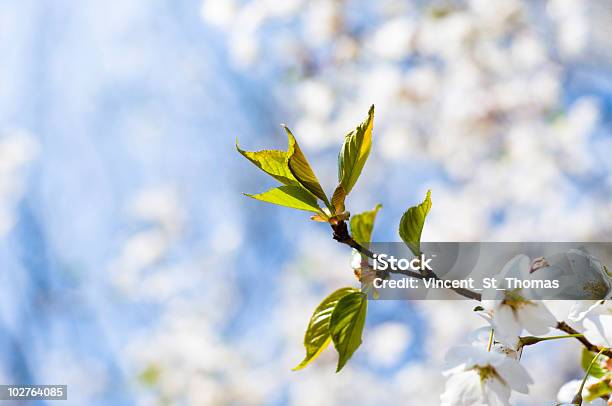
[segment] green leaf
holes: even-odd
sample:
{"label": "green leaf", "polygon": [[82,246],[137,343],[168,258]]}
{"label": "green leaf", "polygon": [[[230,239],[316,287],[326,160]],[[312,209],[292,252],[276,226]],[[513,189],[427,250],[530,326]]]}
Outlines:
{"label": "green leaf", "polygon": [[[602,354],[603,355],[599,355],[598,359],[593,365],[590,371],[590,375],[599,378],[603,377],[607,373],[606,369],[601,365],[608,358]],[[583,347],[581,358],[581,365],[585,372],[587,371],[591,362],[596,355],[596,354],[590,351]]]}
{"label": "green leaf", "polygon": [[287,152],[278,150],[247,151],[241,150],[236,139],[236,149],[246,158],[263,171],[271,176],[285,185],[298,185],[297,181],[289,169],[287,162]]}
{"label": "green leaf", "polygon": [[339,155],[339,172],[338,176],[340,185],[344,191],[345,196],[349,194],[357,181],[360,175],[371,150],[372,140],[372,132],[374,121],[374,105],[372,105],[368,113],[368,117],[354,130],[345,136],[345,140]]}
{"label": "green leaf", "polygon": [[324,299],[315,310],[310,320],[304,339],[304,345],[306,349],[306,355],[303,361],[292,370],[296,371],[305,367],[318,356],[327,346],[331,339],[329,328],[331,315],[339,300],[343,297],[351,293],[358,292],[358,288],[346,287],[337,290]]}
{"label": "green leaf", "polygon": [[350,222],[350,228],[352,236],[354,240],[361,244],[365,244],[370,242],[373,229],[376,217],[378,212],[382,206],[381,204],[377,204],[373,210],[364,212],[356,215],[352,216]]}
{"label": "green leaf", "polygon": [[331,202],[334,209],[334,214],[342,214],[345,210],[345,200],[347,195],[344,189],[341,185],[338,185],[333,194]]}
{"label": "green leaf", "polygon": [[606,378],[593,384],[587,386],[588,395],[583,400],[587,402],[591,402],[598,398],[603,397],[612,393],[612,388],[609,376]]}
{"label": "green leaf", "polygon": [[293,186],[282,186],[268,190],[269,191],[263,193],[254,195],[246,194],[246,196],[262,201],[288,207],[301,210],[310,211],[317,213],[321,211],[317,203],[317,199],[305,189],[298,185]]}
{"label": "green leaf", "polygon": [[426,217],[432,206],[431,197],[431,191],[428,191],[425,200],[417,206],[409,208],[403,215],[400,221],[399,232],[401,238],[411,250],[415,256],[420,255],[420,243],[422,231]]}
{"label": "green leaf", "polygon": [[332,313],[330,323],[330,331],[333,343],[336,349],[339,354],[339,358],[336,372],[340,371],[356,350],[361,344],[362,340],[361,338],[364,326],[367,309],[367,296],[361,292],[354,292],[347,295],[340,299]]}
{"label": "green leaf", "polygon": [[285,126],[285,131],[287,132],[289,145],[287,153],[288,159],[288,166],[295,179],[306,189],[324,202],[326,206],[330,207],[330,203],[310,165],[299,147],[295,138],[289,129]]}

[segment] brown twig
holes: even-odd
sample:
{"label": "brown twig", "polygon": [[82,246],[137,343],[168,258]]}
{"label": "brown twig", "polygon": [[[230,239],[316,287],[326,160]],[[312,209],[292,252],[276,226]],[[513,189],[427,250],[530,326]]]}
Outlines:
{"label": "brown twig", "polygon": [[[333,236],[334,240],[351,247],[367,257],[374,259],[374,253],[361,245],[353,239],[348,230],[348,227],[345,221],[339,221],[336,223],[331,225],[333,232]],[[410,271],[389,271],[391,272],[400,274],[419,279],[426,279],[441,280],[432,270],[428,270],[421,274]],[[458,294],[467,298],[478,301],[481,301],[481,294],[472,291],[467,289],[459,288],[449,288]]]}
{"label": "brown twig", "polygon": [[[590,351],[595,352],[595,353],[599,352],[602,348],[596,345],[591,343],[585,336],[580,336],[575,338],[582,343],[584,347]],[[578,334],[580,333],[563,321],[557,322],[556,328],[567,333],[571,335]],[[612,350],[608,349],[601,353],[609,357],[612,357]]]}

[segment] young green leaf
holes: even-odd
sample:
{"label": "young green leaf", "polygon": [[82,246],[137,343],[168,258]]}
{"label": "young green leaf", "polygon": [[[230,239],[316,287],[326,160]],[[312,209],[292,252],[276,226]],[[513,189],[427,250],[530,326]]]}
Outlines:
{"label": "young green leaf", "polygon": [[236,139],[236,148],[240,154],[241,154],[259,168],[280,182],[285,185],[298,185],[297,181],[289,169],[287,162],[287,152],[278,150],[247,151],[241,150]]}
{"label": "young green leaf", "polygon": [[612,393],[611,378],[607,377],[593,384],[587,386],[588,393],[586,397],[584,397],[584,401],[589,403],[599,398],[604,398]]}
{"label": "young green leaf", "polygon": [[263,193],[254,195],[246,194],[245,195],[258,200],[279,205],[301,210],[310,211],[317,213],[320,212],[320,208],[318,207],[317,200],[313,195],[299,185],[291,185],[289,186],[282,186],[268,190],[269,191]]}
{"label": "young green leaf", "polygon": [[359,292],[359,290],[351,287],[346,287],[337,290],[324,299],[315,310],[310,320],[304,339],[304,345],[306,349],[306,355],[303,361],[292,370],[296,371],[305,367],[317,357],[327,346],[331,339],[329,328],[331,315],[339,300],[345,296],[351,293]]}
{"label": "young green leaf", "polygon": [[365,323],[365,319],[367,310],[367,296],[361,292],[353,292],[341,298],[332,313],[329,327],[333,343],[339,355],[339,358],[336,372],[340,371],[356,350],[360,346],[362,341],[361,337]]}
{"label": "young green leaf", "polygon": [[421,204],[409,208],[403,215],[400,221],[399,232],[400,236],[413,253],[416,256],[420,255],[420,243],[422,231],[426,217],[432,205],[431,198],[431,191],[428,191],[425,199]]}
{"label": "young green leaf", "polygon": [[288,160],[288,167],[295,178],[302,186],[324,202],[327,207],[330,207],[330,203],[310,165],[299,147],[295,138],[289,129],[285,126],[284,128],[287,133],[289,145],[287,154]]}
{"label": "young green leaf", "polygon": [[377,213],[382,206],[381,204],[377,204],[373,210],[368,211],[352,216],[350,220],[350,227],[351,233],[355,241],[361,244],[365,244],[370,242],[375,220]]}
{"label": "young green leaf", "polygon": [[372,133],[374,121],[374,105],[372,105],[368,113],[368,117],[357,128],[346,135],[343,145],[338,158],[339,169],[338,176],[340,184],[337,189],[343,189],[337,192],[340,195],[348,196],[360,175],[371,150],[372,142]]}
{"label": "young green leaf", "polygon": [[[600,355],[598,360],[592,366],[589,374],[597,378],[601,378],[606,374],[606,370],[599,361],[605,361],[607,357]],[[581,365],[584,370],[587,371],[592,361],[596,354],[590,351],[585,348],[583,348],[581,356]]]}
{"label": "young green leaf", "polygon": [[333,194],[331,202],[334,209],[334,214],[340,214],[345,212],[345,200],[347,195],[342,186],[338,185]]}

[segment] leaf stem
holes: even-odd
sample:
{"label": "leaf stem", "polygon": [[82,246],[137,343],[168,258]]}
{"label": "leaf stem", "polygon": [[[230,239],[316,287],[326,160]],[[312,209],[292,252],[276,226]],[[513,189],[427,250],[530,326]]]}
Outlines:
{"label": "leaf stem", "polygon": [[577,405],[581,405],[582,403],[582,393],[588,377],[592,368],[599,357],[605,351],[609,349],[603,347],[591,361],[587,369],[584,377],[582,381],[579,389],[572,401],[573,404]]}
{"label": "leaf stem", "polygon": [[556,336],[538,337],[539,340],[537,341],[544,341],[560,339],[569,338],[573,338],[584,337],[584,335],[579,333],[578,334],[560,335]]}

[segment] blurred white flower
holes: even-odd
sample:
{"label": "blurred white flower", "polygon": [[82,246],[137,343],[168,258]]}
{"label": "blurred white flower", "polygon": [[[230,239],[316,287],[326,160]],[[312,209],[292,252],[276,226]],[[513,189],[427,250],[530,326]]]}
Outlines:
{"label": "blurred white flower", "polygon": [[483,24],[490,30],[500,30],[506,26],[511,22],[510,19],[522,11],[523,7],[522,3],[517,0],[501,0],[493,2],[485,0],[470,0],[471,9],[481,20],[481,24]]}
{"label": "blurred white flower", "polygon": [[425,18],[421,24],[419,33],[416,43],[420,51],[427,55],[440,56],[444,58],[452,59],[461,55],[468,43],[468,39],[475,29],[475,22],[473,18],[465,13],[452,13],[449,15],[439,19],[429,18]]}
{"label": "blurred white flower", "polygon": [[355,39],[347,35],[343,35],[337,39],[334,45],[334,59],[337,64],[344,64],[356,58],[359,52],[359,45]]}
{"label": "blurred white flower", "polygon": [[528,387],[533,381],[523,366],[513,359],[495,352],[489,352],[472,346],[452,347],[447,354],[447,361],[449,368],[444,372],[444,376],[449,376],[444,392],[441,396],[441,406],[510,406],[509,400],[513,390],[522,393],[528,393]]}
{"label": "blurred white flower", "polygon": [[519,68],[526,69],[533,68],[546,61],[546,51],[540,40],[532,34],[523,34],[513,41],[511,54],[514,61],[518,66]]}
{"label": "blurred white flower", "polygon": [[[416,362],[406,363],[394,377],[392,382],[400,387],[398,399],[394,404],[411,404],[407,399],[412,399],[417,400],[420,405],[439,405],[441,389],[440,384],[439,368],[431,366],[431,361],[427,360],[423,362]],[[410,382],[409,386],[405,382]]]}
{"label": "blurred white flower", "polygon": [[211,239],[210,243],[214,252],[218,254],[227,254],[237,249],[242,242],[242,227],[236,222],[227,220],[219,222],[211,232]]}
{"label": "blurred white flower", "polygon": [[[41,359],[41,363],[37,372],[40,380],[45,382],[58,381],[70,386],[80,388],[69,395],[72,402],[76,404],[86,404],[90,402],[92,398],[102,396],[105,391],[111,383],[112,379],[112,373],[107,365],[93,354],[84,354],[76,353],[75,349],[65,350],[47,350]],[[97,379],[90,379],[93,375]]]}
{"label": "blurred white flower", "polygon": [[572,58],[579,55],[586,45],[588,37],[588,22],[585,15],[584,2],[577,0],[552,0],[548,2],[547,11],[552,18],[556,20],[557,24],[557,40],[559,48],[563,56]]}
{"label": "blurred white flower", "polygon": [[382,134],[379,144],[379,147],[384,157],[391,160],[401,160],[406,159],[407,156],[414,155],[414,148],[410,148],[412,136],[399,128],[391,128]]}
{"label": "blurred white flower", "polygon": [[133,194],[126,207],[126,213],[130,221],[140,225],[139,230],[127,236],[118,255],[110,261],[109,269],[114,283],[122,292],[131,296],[149,300],[161,300],[184,288],[186,284],[178,272],[173,272],[174,278],[169,284],[168,276],[162,270],[158,273],[147,272],[160,263],[167,255],[172,246],[180,237],[185,223],[186,213],[174,188],[170,185],[160,185],[142,189]]}
{"label": "blurred white flower", "polygon": [[179,197],[172,187],[166,185],[162,186],[148,188],[137,192],[128,205],[128,214],[132,219],[140,220],[158,225],[171,236],[177,235],[182,228],[185,220],[185,214],[179,201]]}
{"label": "blurred white flower", "polygon": [[440,78],[436,70],[430,67],[424,66],[422,67],[416,67],[408,72],[405,77],[404,90],[407,94],[407,96],[415,101],[422,101],[430,99],[434,96],[439,89],[440,84],[439,82]]}
{"label": "blurred white flower", "polygon": [[0,137],[0,238],[4,236],[13,226],[16,219],[14,215],[14,211],[16,206],[21,199],[25,190],[25,184],[28,171],[28,165],[37,157],[39,150],[39,146],[36,140],[28,133],[22,130],[16,130],[7,133]]}
{"label": "blurred white flower", "polygon": [[288,17],[297,12],[299,12],[300,8],[303,4],[303,0],[286,0],[281,2],[274,0],[259,0],[262,6],[265,10],[267,15],[271,17]]}
{"label": "blurred white flower", "polygon": [[305,116],[296,123],[295,128],[296,134],[309,134],[309,137],[304,138],[303,144],[309,148],[317,149],[321,149],[330,145],[330,143],[334,142],[334,138],[329,136],[330,134],[328,127],[325,125],[325,121],[320,119],[315,116]]}
{"label": "blurred white flower", "polygon": [[600,117],[600,107],[598,102],[594,98],[588,97],[582,97],[573,103],[566,116],[558,119],[556,125],[551,128],[550,134],[547,138],[550,149],[558,152],[563,162],[562,166],[568,173],[577,174],[584,174],[594,169],[594,162],[592,158],[592,151],[588,146],[588,139],[591,134],[597,127]]}
{"label": "blurred white flower", "polygon": [[321,81],[313,80],[309,80],[300,84],[297,89],[298,100],[307,114],[319,118],[325,118],[329,116],[334,106],[334,95],[328,85]]}
{"label": "blurred white flower", "polygon": [[340,31],[342,16],[339,2],[320,0],[315,0],[308,2],[306,11],[307,15],[305,22],[306,38],[308,42],[314,45],[320,45],[329,40]]}
{"label": "blurred white flower", "polygon": [[366,341],[364,339],[365,350],[368,354],[371,362],[384,367],[392,367],[403,361],[402,356],[412,341],[412,336],[409,330],[403,323],[395,322],[385,322],[375,327],[367,333]]}
{"label": "blurred white flower", "polygon": [[256,40],[253,32],[245,31],[247,32],[242,32],[234,36],[230,48],[231,53],[234,60],[239,66],[248,66],[257,58],[259,51],[259,44]]}
{"label": "blurred white flower", "polygon": [[238,10],[237,6],[234,0],[205,0],[202,4],[201,13],[204,20],[213,25],[224,28],[230,25]]}
{"label": "blurred white flower", "polygon": [[[477,348],[487,348],[489,345],[490,335],[493,329],[489,326],[485,327],[482,327],[471,332],[468,338],[471,345]],[[520,350],[517,350],[517,348],[508,346],[494,339],[491,346],[491,351],[495,352],[516,360],[520,359]]]}
{"label": "blurred white flower", "polygon": [[372,46],[375,53],[382,57],[392,60],[400,60],[406,57],[411,50],[412,43],[415,32],[414,24],[407,18],[402,17],[398,17],[387,22],[379,28],[377,32],[373,34]]}

